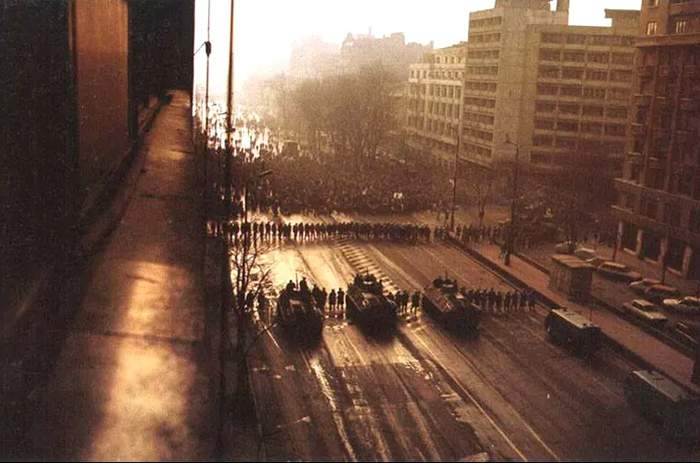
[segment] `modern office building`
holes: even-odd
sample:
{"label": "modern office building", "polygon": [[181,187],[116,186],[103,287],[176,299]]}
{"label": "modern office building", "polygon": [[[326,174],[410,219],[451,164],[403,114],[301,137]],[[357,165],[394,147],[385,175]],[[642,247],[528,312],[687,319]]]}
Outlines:
{"label": "modern office building", "polygon": [[700,0],[686,1],[675,0],[663,1],[644,0],[638,28],[636,67],[632,88],[634,93],[630,121],[631,125],[623,174],[616,182],[618,200],[613,209],[619,221],[619,247],[644,259],[651,260],[690,279],[700,279]]}
{"label": "modern office building", "polygon": [[410,66],[407,92],[406,141],[409,146],[418,152],[427,152],[446,162],[454,162],[455,152],[458,142],[459,116],[461,106],[462,88],[468,47],[466,41],[455,45],[424,54],[421,61]]}
{"label": "modern office building", "polygon": [[461,157],[474,164],[491,168],[512,158],[514,150],[505,141],[517,144],[521,162],[533,168],[549,169],[557,167],[567,155],[592,149],[602,150],[621,159],[624,149],[634,54],[634,43],[639,11],[606,10],[606,17],[612,20],[611,27],[568,26],[568,1],[559,0],[554,11],[548,1],[497,0],[494,9],[470,13],[469,49],[464,90]]}

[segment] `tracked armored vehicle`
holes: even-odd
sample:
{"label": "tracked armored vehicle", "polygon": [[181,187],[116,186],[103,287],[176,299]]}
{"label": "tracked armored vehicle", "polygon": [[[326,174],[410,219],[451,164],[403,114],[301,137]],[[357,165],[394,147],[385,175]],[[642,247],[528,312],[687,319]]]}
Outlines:
{"label": "tracked armored vehicle", "polygon": [[323,328],[324,317],[322,312],[318,307],[310,292],[296,289],[286,288],[281,291],[277,300],[277,306],[276,315],[278,323],[288,336],[298,343],[307,345],[316,343],[320,340]]}
{"label": "tracked armored vehicle", "polygon": [[473,331],[477,329],[481,319],[482,311],[479,307],[472,303],[469,303],[465,297],[458,291],[458,286],[456,280],[447,278],[438,277],[430,284],[424,288],[424,295],[422,299],[422,309],[438,322],[455,331],[461,333]]}
{"label": "tracked armored vehicle", "polygon": [[357,274],[348,288],[346,295],[347,313],[349,318],[353,319],[359,326],[367,331],[388,333],[393,331],[396,327],[397,321],[397,308],[395,303],[384,295],[381,283],[373,274]]}

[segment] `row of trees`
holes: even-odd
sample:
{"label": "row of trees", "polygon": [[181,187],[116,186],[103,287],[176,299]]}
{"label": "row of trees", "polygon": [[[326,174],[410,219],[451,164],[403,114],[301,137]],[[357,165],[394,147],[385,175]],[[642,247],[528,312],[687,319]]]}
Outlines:
{"label": "row of trees", "polygon": [[277,96],[278,122],[281,128],[301,135],[317,153],[321,152],[323,143],[327,142],[340,155],[351,156],[357,159],[375,157],[379,147],[389,131],[397,127],[397,111],[400,100],[401,83],[381,63],[377,62],[356,72],[319,79],[308,79],[294,83],[289,82],[284,76],[279,76],[271,81]]}

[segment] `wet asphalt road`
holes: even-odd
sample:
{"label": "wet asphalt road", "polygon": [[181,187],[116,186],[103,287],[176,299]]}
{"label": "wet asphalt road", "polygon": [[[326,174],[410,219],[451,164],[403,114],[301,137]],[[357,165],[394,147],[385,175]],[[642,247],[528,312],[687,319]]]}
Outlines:
{"label": "wet asphalt road", "polygon": [[[262,424],[265,455],[272,460],[452,460],[489,458],[493,460],[696,460],[698,451],[685,448],[661,436],[656,429],[627,406],[622,391],[622,378],[636,366],[605,347],[593,360],[580,359],[545,339],[543,307],[533,312],[486,315],[475,338],[449,332],[419,312],[416,317],[403,317],[397,334],[389,339],[376,340],[345,319],[327,318],[321,345],[311,349],[296,346],[274,327],[252,351],[250,366]],[[475,264],[460,250],[442,243],[415,245],[342,239],[311,242],[275,244],[265,259],[272,268],[271,290],[280,289],[291,279],[304,277],[328,289],[345,287],[355,273],[368,269],[384,280],[390,289],[418,290],[447,269],[463,285],[508,290],[508,285]]]}

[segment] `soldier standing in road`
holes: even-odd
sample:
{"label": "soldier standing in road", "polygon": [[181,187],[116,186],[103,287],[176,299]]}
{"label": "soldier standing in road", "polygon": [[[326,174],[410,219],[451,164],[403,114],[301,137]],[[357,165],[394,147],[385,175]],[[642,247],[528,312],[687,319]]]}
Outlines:
{"label": "soldier standing in road", "polygon": [[412,306],[412,311],[415,316],[418,307],[420,303],[420,295],[418,291],[417,290],[413,293],[411,302]]}
{"label": "soldier standing in road", "polygon": [[336,301],[336,294],[335,289],[332,289],[329,295],[328,302],[329,300],[329,311],[333,314],[335,313]]}
{"label": "soldier standing in road", "polygon": [[342,317],[344,316],[344,312],[345,294],[341,287],[337,293],[337,301],[338,309],[340,313],[338,314]]}
{"label": "soldier standing in road", "polygon": [[528,300],[529,310],[532,311],[534,310],[536,301],[534,291],[530,290],[528,296]]}
{"label": "soldier standing in road", "polygon": [[321,291],[320,300],[320,306],[321,310],[325,313],[326,306],[326,302],[328,298],[328,294],[324,286]]}

